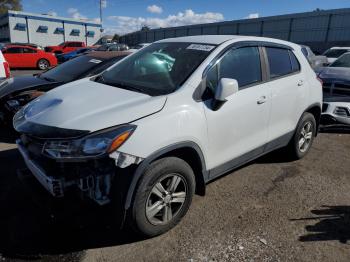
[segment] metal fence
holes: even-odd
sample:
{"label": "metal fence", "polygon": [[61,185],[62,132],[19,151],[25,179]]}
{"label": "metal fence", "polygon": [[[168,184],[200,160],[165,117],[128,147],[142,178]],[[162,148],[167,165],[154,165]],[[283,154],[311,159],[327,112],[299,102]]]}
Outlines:
{"label": "metal fence", "polygon": [[147,31],[140,31],[128,34],[121,37],[120,42],[132,45],[139,43],[148,43],[167,38],[195,35],[204,35],[227,34],[271,37],[286,40],[297,43],[309,45],[314,51],[321,52],[332,46],[350,46],[350,8],[339,9],[301,13],[251,19],[247,19],[214,23],[176,27],[155,29]]}

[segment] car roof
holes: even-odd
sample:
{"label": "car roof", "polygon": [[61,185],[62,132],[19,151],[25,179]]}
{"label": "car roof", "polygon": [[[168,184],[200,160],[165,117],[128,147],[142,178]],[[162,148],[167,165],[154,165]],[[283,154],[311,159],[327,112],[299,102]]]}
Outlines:
{"label": "car roof", "polygon": [[121,56],[126,56],[132,53],[133,52],[119,51],[93,51],[85,55],[87,56],[91,56],[89,57],[104,59],[104,60]]}
{"label": "car roof", "polygon": [[9,44],[5,46],[7,47],[6,48],[18,47],[21,48],[26,48],[37,49],[32,46],[24,45],[13,44]]}
{"label": "car roof", "polygon": [[227,41],[233,40],[242,41],[263,41],[292,46],[296,48],[298,45],[287,41],[276,39],[264,37],[249,36],[237,35],[199,35],[195,36],[189,36],[173,38],[164,39],[159,41],[157,41],[157,43],[168,42],[180,42],[204,44],[208,44],[219,45]]}

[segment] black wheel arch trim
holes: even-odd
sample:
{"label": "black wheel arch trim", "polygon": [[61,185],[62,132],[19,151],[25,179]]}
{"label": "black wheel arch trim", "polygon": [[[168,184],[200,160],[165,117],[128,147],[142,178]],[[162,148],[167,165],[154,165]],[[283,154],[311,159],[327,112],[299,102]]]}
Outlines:
{"label": "black wheel arch trim", "polygon": [[320,109],[320,114],[317,120],[316,118],[315,118],[317,126],[316,130],[316,134],[315,134],[317,137],[317,133],[318,135],[321,120],[322,110],[322,104],[317,102],[310,105],[310,106],[305,109],[303,113],[308,112],[310,112],[310,109],[317,107]]}
{"label": "black wheel arch trim", "polygon": [[204,183],[209,180],[209,173],[206,168],[205,158],[201,149],[195,142],[189,141],[183,141],[185,142],[180,142],[167,146],[156,151],[142,161],[138,167],[133,175],[133,177],[128,189],[124,206],[124,209],[127,210],[130,208],[131,204],[137,184],[139,180],[150,163],[164,155],[178,149],[186,148],[190,148],[196,151],[201,163],[201,173]]}

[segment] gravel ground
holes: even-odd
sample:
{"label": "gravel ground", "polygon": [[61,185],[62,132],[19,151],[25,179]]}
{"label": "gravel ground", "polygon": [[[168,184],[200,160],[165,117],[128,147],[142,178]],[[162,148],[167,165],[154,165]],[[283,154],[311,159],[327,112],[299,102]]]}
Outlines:
{"label": "gravel ground", "polygon": [[205,197],[196,196],[189,212],[182,222],[174,229],[166,234],[152,239],[142,240],[129,233],[112,229],[109,222],[104,218],[105,210],[92,209],[79,205],[78,209],[72,210],[65,206],[60,211],[60,217],[47,208],[42,208],[43,201],[50,198],[33,179],[33,189],[42,193],[42,200],[34,199],[27,186],[18,181],[15,170],[24,166],[21,159],[10,139],[0,144],[0,261],[20,261],[24,260],[49,261],[233,261],[350,261],[350,247],[348,241],[350,237],[350,190],[350,158],[350,134],[322,134],[317,138],[309,155],[301,161],[289,162],[279,153],[271,154],[209,184]]}

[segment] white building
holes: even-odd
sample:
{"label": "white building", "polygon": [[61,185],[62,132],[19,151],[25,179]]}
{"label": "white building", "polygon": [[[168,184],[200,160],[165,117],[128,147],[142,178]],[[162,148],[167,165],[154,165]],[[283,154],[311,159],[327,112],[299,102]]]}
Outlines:
{"label": "white building", "polygon": [[88,45],[93,45],[100,39],[101,33],[101,24],[92,22],[75,19],[45,15],[40,15],[31,13],[16,11],[8,11],[8,13],[0,17],[0,42],[23,43],[30,43],[37,44],[42,46],[57,45],[65,41],[80,41],[84,42]]}

